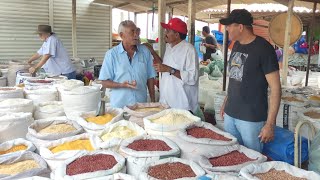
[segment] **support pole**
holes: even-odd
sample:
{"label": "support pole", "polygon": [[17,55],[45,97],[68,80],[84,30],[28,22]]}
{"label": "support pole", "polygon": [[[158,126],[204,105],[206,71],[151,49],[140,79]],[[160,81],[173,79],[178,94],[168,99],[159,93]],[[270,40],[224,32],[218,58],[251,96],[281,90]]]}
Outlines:
{"label": "support pole", "polygon": [[158,30],[159,46],[159,55],[162,59],[163,58],[165,50],[164,31],[160,23],[163,22],[165,22],[166,4],[166,0],[159,0],[158,3]]}
{"label": "support pole", "polygon": [[77,57],[77,29],[76,14],[76,0],[72,0],[72,42],[73,56],[74,58]]}
{"label": "support pole", "polygon": [[189,44],[190,42],[193,46],[195,42],[195,15],[196,7],[195,0],[188,0],[188,38]]}
{"label": "support pole", "polygon": [[[229,42],[228,31],[227,32],[226,27],[224,27],[224,33],[223,48],[224,64],[223,81],[223,91],[226,91],[226,84],[227,74],[228,54],[228,40]],[[230,13],[231,0],[228,0],[227,8],[227,12],[226,16],[228,17]]]}

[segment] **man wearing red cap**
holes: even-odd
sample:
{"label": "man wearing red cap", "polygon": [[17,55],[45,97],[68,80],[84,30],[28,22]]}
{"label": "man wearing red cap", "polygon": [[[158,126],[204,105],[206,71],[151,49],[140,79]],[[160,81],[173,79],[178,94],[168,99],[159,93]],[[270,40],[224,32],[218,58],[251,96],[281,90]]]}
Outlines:
{"label": "man wearing red cap", "polygon": [[160,81],[160,102],[168,104],[170,107],[175,108],[188,110],[192,112],[195,112],[198,106],[198,74],[199,64],[197,54],[195,48],[189,43],[185,41],[187,33],[187,24],[178,18],[172,18],[168,24],[162,23],[161,22],[161,26],[165,29],[165,41],[167,42],[165,54],[162,63],[158,63],[154,64],[155,70],[162,73],[162,77]]}

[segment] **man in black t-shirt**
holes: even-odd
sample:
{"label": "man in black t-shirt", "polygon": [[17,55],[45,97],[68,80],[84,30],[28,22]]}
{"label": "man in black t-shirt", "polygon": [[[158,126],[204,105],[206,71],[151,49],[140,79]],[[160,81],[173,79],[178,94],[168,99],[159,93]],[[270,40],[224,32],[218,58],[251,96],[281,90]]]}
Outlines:
{"label": "man in black t-shirt", "polygon": [[210,34],[210,28],[208,26],[204,26],[202,29],[202,34],[205,38],[203,44],[206,48],[206,52],[203,57],[203,60],[206,61],[206,60],[211,58],[211,54],[216,52],[217,45],[217,41],[215,37],[211,35]]}
{"label": "man in black t-shirt", "polygon": [[[238,139],[239,143],[251,149],[261,152],[263,147],[263,143],[272,141],[274,137],[274,128],[280,103],[281,91],[279,68],[276,54],[272,45],[261,37],[254,35],[252,26],[253,20],[251,13],[244,9],[234,9],[228,17],[221,19],[220,23],[225,25],[231,39],[235,41],[229,60],[228,66],[229,74],[229,79],[228,94],[221,109],[221,114],[224,118],[224,124],[225,130],[233,135]],[[268,105],[268,87],[270,87],[271,93],[269,97],[269,108]]]}

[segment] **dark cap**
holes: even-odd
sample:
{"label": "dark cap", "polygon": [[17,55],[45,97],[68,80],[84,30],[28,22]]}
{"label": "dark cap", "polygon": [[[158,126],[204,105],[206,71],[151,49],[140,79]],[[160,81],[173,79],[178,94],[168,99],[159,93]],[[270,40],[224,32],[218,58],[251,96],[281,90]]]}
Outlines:
{"label": "dark cap", "polygon": [[36,33],[53,33],[51,27],[52,26],[46,25],[38,25],[38,31],[37,29]]}
{"label": "dark cap", "polygon": [[227,25],[229,25],[233,23],[241,24],[249,26],[252,26],[253,22],[253,18],[250,12],[245,9],[234,9],[227,18],[223,18],[219,20],[220,24]]}

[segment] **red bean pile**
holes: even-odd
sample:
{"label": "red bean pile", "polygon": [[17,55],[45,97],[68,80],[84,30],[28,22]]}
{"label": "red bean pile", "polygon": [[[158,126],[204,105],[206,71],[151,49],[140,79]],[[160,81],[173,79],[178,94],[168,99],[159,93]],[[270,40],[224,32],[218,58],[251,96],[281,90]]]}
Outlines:
{"label": "red bean pile", "polygon": [[168,163],[157,165],[150,167],[147,174],[155,178],[163,180],[170,180],[187,177],[195,177],[196,175],[193,171],[190,166],[179,162],[174,162],[176,163]]}
{"label": "red bean pile", "polygon": [[293,176],[292,175],[287,173],[283,170],[278,170],[272,169],[267,172],[265,173],[258,173],[253,175],[261,180],[273,180],[277,179],[280,180],[308,180],[305,178],[301,178]]}
{"label": "red bean pile", "polygon": [[28,80],[29,82],[34,83],[51,83],[54,81],[50,80]]}
{"label": "red bean pile", "polygon": [[227,141],[231,141],[231,139],[229,139],[217,133],[216,133],[213,131],[212,130],[201,127],[192,127],[194,128],[187,129],[187,134],[192,136],[196,138],[207,138],[216,140]]}
{"label": "red bean pile", "polygon": [[15,88],[0,88],[1,91],[8,91],[15,90]]}
{"label": "red bean pile", "polygon": [[238,152],[240,151],[233,151],[229,153],[228,154],[217,157],[211,158],[209,160],[211,164],[215,167],[216,166],[231,166],[241,164],[249,161],[253,161],[254,159],[249,158],[243,153]]}
{"label": "red bean pile", "polygon": [[118,163],[112,155],[100,154],[96,154],[98,155],[88,155],[77,159],[68,165],[67,164],[66,174],[70,176],[80,174],[102,170],[107,170],[112,168]]}
{"label": "red bean pile", "polygon": [[139,140],[137,140],[127,146],[129,148],[138,151],[168,151],[172,149],[164,142],[165,141],[150,139],[144,139],[146,140],[141,139]]}

